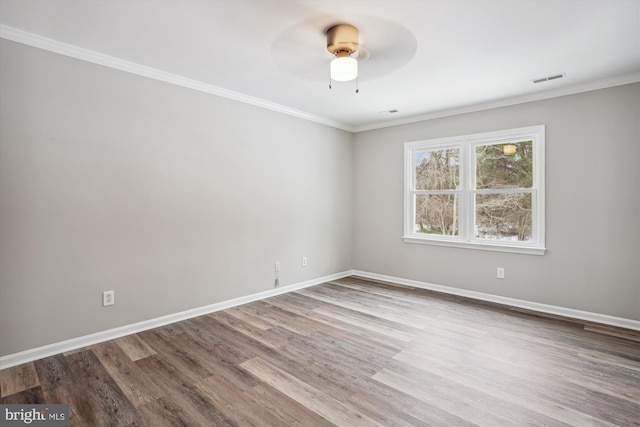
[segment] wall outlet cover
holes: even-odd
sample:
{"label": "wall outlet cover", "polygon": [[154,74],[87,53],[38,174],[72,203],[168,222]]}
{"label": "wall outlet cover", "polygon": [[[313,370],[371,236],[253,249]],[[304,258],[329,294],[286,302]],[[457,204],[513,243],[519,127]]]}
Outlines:
{"label": "wall outlet cover", "polygon": [[114,290],[109,290],[111,291],[104,291],[103,294],[103,306],[107,306],[112,305],[115,303],[115,294]]}

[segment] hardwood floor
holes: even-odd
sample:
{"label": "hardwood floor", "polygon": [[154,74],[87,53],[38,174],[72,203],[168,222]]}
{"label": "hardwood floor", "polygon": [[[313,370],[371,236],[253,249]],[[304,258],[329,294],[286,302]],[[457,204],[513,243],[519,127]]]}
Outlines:
{"label": "hardwood floor", "polygon": [[416,289],[366,281],[351,277],[207,315],[0,371],[0,394],[2,403],[69,403],[72,426],[368,426],[565,426],[640,426],[640,333],[572,321],[541,317],[527,312]]}

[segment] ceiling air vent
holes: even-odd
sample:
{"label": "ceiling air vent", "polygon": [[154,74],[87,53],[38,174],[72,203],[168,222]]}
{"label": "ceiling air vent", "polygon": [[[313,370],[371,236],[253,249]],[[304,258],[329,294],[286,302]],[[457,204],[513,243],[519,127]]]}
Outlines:
{"label": "ceiling air vent", "polygon": [[535,84],[544,82],[558,79],[566,77],[565,76],[564,72],[559,74],[553,75],[540,78],[532,80],[533,83]]}

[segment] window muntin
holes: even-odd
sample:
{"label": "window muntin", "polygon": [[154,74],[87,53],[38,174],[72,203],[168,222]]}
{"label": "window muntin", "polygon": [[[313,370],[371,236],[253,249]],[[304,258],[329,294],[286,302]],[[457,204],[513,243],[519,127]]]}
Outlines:
{"label": "window muntin", "polygon": [[544,254],[544,125],[525,128],[434,140],[405,143],[405,241],[413,243],[440,244],[462,247],[539,254]]}

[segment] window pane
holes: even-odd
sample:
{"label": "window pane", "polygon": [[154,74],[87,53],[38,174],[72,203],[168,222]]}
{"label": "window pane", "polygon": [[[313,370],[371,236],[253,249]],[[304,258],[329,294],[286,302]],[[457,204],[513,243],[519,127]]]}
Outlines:
{"label": "window pane", "polygon": [[532,213],[531,209],[532,197],[531,193],[511,193],[509,194],[476,194],[476,210],[474,231],[476,238],[510,241],[532,242]]}
{"label": "window pane", "polygon": [[522,142],[503,144],[483,145],[476,146],[476,189],[531,188],[533,179],[533,146],[532,141],[522,141]]}
{"label": "window pane", "polygon": [[438,195],[416,195],[415,206],[415,219],[414,232],[419,233],[438,235],[445,235],[458,236],[458,194],[440,194]]}
{"label": "window pane", "polygon": [[415,177],[415,190],[449,190],[458,189],[459,183],[459,148],[449,148],[440,150],[420,151],[414,152]]}

